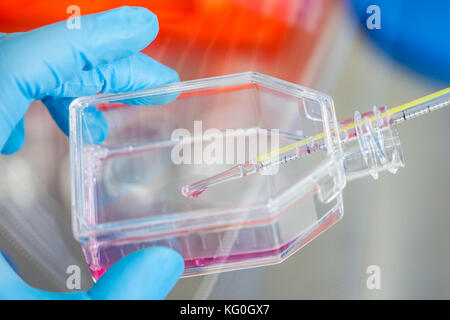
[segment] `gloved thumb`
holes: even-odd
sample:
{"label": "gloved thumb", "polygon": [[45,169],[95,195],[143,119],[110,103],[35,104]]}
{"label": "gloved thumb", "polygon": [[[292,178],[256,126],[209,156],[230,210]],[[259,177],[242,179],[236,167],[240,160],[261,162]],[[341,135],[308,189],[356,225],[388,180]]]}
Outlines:
{"label": "gloved thumb", "polygon": [[25,136],[25,129],[24,118],[22,118],[18,123],[11,133],[8,139],[3,147],[0,151],[0,153],[5,154],[12,154],[19,150],[23,145],[24,144]]}
{"label": "gloved thumb", "polygon": [[184,266],[184,262],[181,256],[175,251],[169,248],[163,247],[153,247],[135,252],[123,258],[110,267],[106,273],[100,278],[88,292],[89,297],[93,299],[164,299],[179,279],[183,272]]}

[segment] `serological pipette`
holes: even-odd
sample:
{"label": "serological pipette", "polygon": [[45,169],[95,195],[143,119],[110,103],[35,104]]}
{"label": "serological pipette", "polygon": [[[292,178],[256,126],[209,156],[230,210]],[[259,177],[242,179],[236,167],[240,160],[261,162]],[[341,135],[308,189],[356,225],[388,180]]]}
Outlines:
{"label": "serological pipette", "polygon": [[[390,109],[386,107],[379,109],[374,107],[373,111],[368,112],[362,115],[358,112],[355,112],[355,116],[339,122],[338,133],[341,141],[349,141],[359,136],[364,136],[375,127],[380,128],[394,124],[398,124],[410,119],[423,115],[450,105],[450,87]],[[189,197],[196,197],[200,195],[212,186],[267,170],[274,167],[305,156],[311,153],[324,148],[325,133],[322,132],[306,139],[302,139],[275,150],[258,156],[255,161],[245,163],[236,165],[227,170],[210,177],[182,187],[181,191],[184,196]],[[360,142],[362,150],[382,150],[383,146],[377,146],[378,143],[382,143],[383,139],[375,139],[370,140],[360,139]],[[367,144],[373,144],[369,147]]]}

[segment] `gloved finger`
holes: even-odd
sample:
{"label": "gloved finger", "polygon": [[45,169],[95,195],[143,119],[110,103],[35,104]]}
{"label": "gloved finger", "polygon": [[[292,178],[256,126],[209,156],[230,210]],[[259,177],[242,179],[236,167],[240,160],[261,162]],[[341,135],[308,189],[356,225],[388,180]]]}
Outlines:
{"label": "gloved finger", "polygon": [[18,273],[18,267],[14,260],[10,255],[3,251],[0,251],[0,255],[3,255],[3,257],[5,260],[13,270],[17,273]]}
{"label": "gloved finger", "polygon": [[25,140],[25,122],[24,118],[22,118],[12,131],[9,137],[1,150],[2,155],[3,154],[12,154],[19,150],[23,145]]}
{"label": "gloved finger", "polygon": [[62,83],[69,80],[83,70],[89,70],[100,64],[105,64],[131,55],[146,47],[156,36],[159,27],[156,16],[146,9],[133,7],[123,7],[101,13],[87,16],[81,16],[81,29],[67,29],[65,21],[46,26],[29,32],[9,34],[4,36],[0,39],[0,66],[1,74],[6,76],[0,77],[0,148],[2,148],[17,123],[24,115],[29,105],[33,100],[43,98],[47,92],[57,87]]}
{"label": "gloved finger", "polygon": [[[82,125],[83,138],[86,143],[95,144],[99,144],[105,140],[109,132],[109,128],[108,123],[102,112],[93,107],[88,107],[83,110],[83,119],[84,121]],[[60,129],[67,135],[69,135],[69,106],[73,99],[74,98],[57,98],[50,96],[43,99],[42,101],[48,109],[52,117]]]}
{"label": "gloved finger", "polygon": [[23,291],[27,289],[28,286],[13,269],[7,260],[6,260],[1,251],[0,252],[0,300],[9,299],[20,299],[27,298],[23,296]]}
{"label": "gloved finger", "polygon": [[[50,92],[51,96],[74,97],[86,95],[92,95],[100,91],[109,93],[130,91],[134,91],[179,80],[178,74],[173,70],[166,66],[141,53],[136,54],[108,65],[104,65],[100,66],[94,70],[82,72],[69,81],[63,84]],[[86,116],[86,120],[84,134],[93,136],[85,136],[86,141],[90,143],[100,143],[105,139],[108,133],[108,125],[106,120],[101,113],[93,108],[88,108],[84,110]],[[46,106],[55,121],[64,133],[69,134],[69,106],[74,98],[59,98],[50,96],[43,99],[42,101]],[[169,101],[177,96],[173,94],[166,95],[164,99],[160,97],[153,102],[158,104],[171,102]],[[151,101],[144,101],[149,104]]]}
{"label": "gloved finger", "polygon": [[89,299],[85,292],[63,293],[56,293],[40,290],[32,287],[25,282],[16,272],[13,268],[14,267],[6,257],[3,252],[0,251],[0,300],[4,300],[8,299],[13,300],[27,300],[46,299],[44,300],[53,299]]}
{"label": "gloved finger", "polygon": [[80,17],[80,29],[68,29],[65,21],[53,24],[25,33],[16,34],[3,43],[0,65],[3,74],[10,74],[9,79],[15,79],[18,83],[11,83],[11,86],[19,88],[24,96],[29,99],[40,99],[49,91],[57,87],[62,83],[69,80],[83,70],[90,70],[101,64],[107,64],[133,54],[143,49],[156,37],[159,28],[156,16],[145,8],[133,7],[122,7],[101,13]]}
{"label": "gloved finger", "polygon": [[92,70],[81,72],[68,81],[65,82],[56,88],[48,92],[48,95],[59,97],[76,97],[92,95],[99,93],[114,93],[121,92],[136,91],[163,84],[179,81],[178,74],[172,69],[158,62],[142,53],[137,53],[129,57],[105,65],[101,65]]}
{"label": "gloved finger", "polygon": [[120,260],[112,266],[107,271],[88,292],[89,297],[93,299],[164,299],[176,283],[183,272],[184,266],[183,260],[177,252],[169,248],[163,247],[153,247],[138,251],[128,255]]}
{"label": "gloved finger", "polygon": [[83,109],[83,122],[82,126],[83,138],[86,143],[95,144],[99,144],[105,140],[109,132],[109,128],[108,123],[104,116],[103,117],[103,112],[99,111],[96,107],[92,106]]}

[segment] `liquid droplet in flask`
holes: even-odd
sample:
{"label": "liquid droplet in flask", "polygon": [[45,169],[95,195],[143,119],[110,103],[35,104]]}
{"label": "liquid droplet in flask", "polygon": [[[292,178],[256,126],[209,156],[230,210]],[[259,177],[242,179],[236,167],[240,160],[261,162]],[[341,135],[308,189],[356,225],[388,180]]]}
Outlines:
{"label": "liquid droplet in flask", "polygon": [[204,193],[207,189],[208,188],[196,189],[193,190],[189,187],[191,186],[185,186],[181,188],[181,192],[183,196],[191,198],[195,198],[199,196]]}

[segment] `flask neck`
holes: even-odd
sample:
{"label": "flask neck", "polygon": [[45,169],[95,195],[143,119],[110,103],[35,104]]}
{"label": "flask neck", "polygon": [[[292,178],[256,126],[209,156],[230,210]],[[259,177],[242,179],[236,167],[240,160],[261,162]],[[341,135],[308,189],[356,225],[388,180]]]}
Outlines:
{"label": "flask neck", "polygon": [[353,123],[342,126],[340,132],[344,155],[343,164],[347,180],[352,180],[364,176],[371,175],[374,179],[378,178],[379,172],[387,170],[395,174],[399,168],[404,166],[403,156],[397,129],[395,124],[387,113],[385,108],[383,113],[375,106],[372,113],[362,117],[359,111],[355,112]]}

